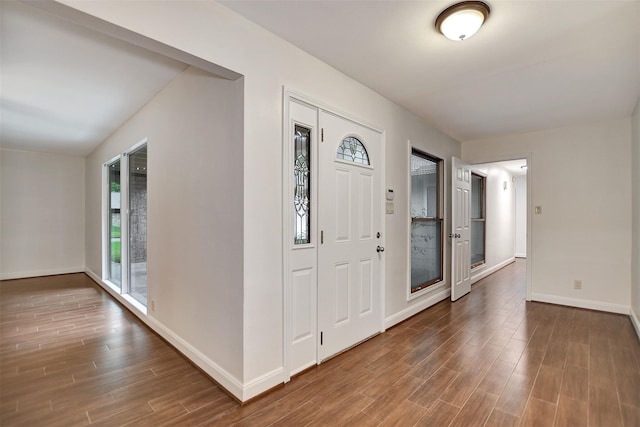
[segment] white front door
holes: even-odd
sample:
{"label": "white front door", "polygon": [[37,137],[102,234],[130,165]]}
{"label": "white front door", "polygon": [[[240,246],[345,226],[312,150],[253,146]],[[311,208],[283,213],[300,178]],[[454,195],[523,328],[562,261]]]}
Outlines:
{"label": "white front door", "polygon": [[377,131],[321,110],[320,123],[322,134],[319,149],[319,208],[318,227],[320,231],[320,243],[318,253],[318,329],[319,333],[318,360],[321,361],[346,349],[381,331],[382,327],[381,288],[380,269],[383,252],[381,230],[382,176],[381,172],[382,150],[382,135]]}
{"label": "white front door", "polygon": [[471,172],[470,165],[465,163],[461,160],[454,157],[452,159],[452,231],[449,235],[451,242],[452,275],[451,296],[453,302],[471,291],[471,282],[470,273],[471,269],[470,262],[471,215],[470,211],[471,191]]}

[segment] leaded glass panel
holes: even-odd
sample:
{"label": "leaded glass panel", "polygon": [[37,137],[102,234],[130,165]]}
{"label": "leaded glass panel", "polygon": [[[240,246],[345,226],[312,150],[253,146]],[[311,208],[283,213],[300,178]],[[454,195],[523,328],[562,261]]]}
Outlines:
{"label": "leaded glass panel", "polygon": [[311,224],[310,217],[310,170],[311,130],[296,124],[294,138],[294,213],[295,217],[294,232],[294,245],[307,244],[311,242],[310,237],[310,228]]}
{"label": "leaded glass panel", "polygon": [[350,136],[344,139],[339,146],[337,151],[336,158],[339,159],[366,165],[370,165],[367,151],[363,144],[359,139]]}

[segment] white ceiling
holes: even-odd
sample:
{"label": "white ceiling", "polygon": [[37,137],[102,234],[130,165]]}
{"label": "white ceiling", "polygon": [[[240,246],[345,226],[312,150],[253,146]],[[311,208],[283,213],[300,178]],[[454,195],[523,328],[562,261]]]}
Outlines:
{"label": "white ceiling", "polygon": [[527,168],[526,167],[527,163],[527,159],[521,159],[519,160],[512,160],[480,164],[476,164],[472,165],[472,170],[481,172],[487,175],[490,168],[495,166],[504,169],[509,173],[514,176],[525,176],[527,172]]}
{"label": "white ceiling", "polygon": [[[489,1],[492,11],[488,21],[476,36],[463,42],[450,42],[432,28],[436,15],[454,1],[223,1],[224,4],[389,98],[455,138],[463,141],[628,116],[640,94],[640,0],[605,0]],[[18,1],[0,2],[2,51],[0,128],[2,147],[83,156],[88,154],[185,68],[184,64],[60,19]]]}
{"label": "white ceiling", "polygon": [[3,148],[86,156],[180,73],[186,69],[187,65],[60,19],[20,2],[1,1],[1,18],[2,62],[0,122]]}
{"label": "white ceiling", "polygon": [[222,1],[225,5],[329,64],[411,111],[458,140],[465,141],[630,116],[640,93],[640,0],[568,0],[508,1],[488,0],[492,12],[485,25],[474,37],[462,42],[452,42],[440,35],[433,26],[436,16],[455,1],[279,1],[261,0],[257,1]]}

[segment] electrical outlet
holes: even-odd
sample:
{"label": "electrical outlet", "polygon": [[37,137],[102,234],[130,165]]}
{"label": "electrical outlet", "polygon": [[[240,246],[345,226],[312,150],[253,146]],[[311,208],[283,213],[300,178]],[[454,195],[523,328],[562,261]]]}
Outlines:
{"label": "electrical outlet", "polygon": [[155,300],[152,299],[151,302],[151,311],[154,311],[155,313]]}
{"label": "electrical outlet", "polygon": [[582,281],[577,279],[575,280],[574,281],[574,289],[579,290],[583,289],[582,288]]}

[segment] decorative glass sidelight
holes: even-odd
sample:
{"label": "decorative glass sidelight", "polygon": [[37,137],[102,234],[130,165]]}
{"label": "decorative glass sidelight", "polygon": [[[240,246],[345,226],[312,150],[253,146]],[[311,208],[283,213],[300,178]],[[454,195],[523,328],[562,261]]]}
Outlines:
{"label": "decorative glass sidelight", "polygon": [[337,159],[349,161],[365,165],[370,165],[367,151],[363,144],[359,139],[350,136],[344,139],[339,146],[336,155]]}
{"label": "decorative glass sidelight", "polygon": [[311,222],[310,213],[310,164],[311,142],[311,130],[296,124],[294,136],[294,211],[295,215],[294,244],[298,245],[303,244],[307,244],[311,242],[310,235]]}

